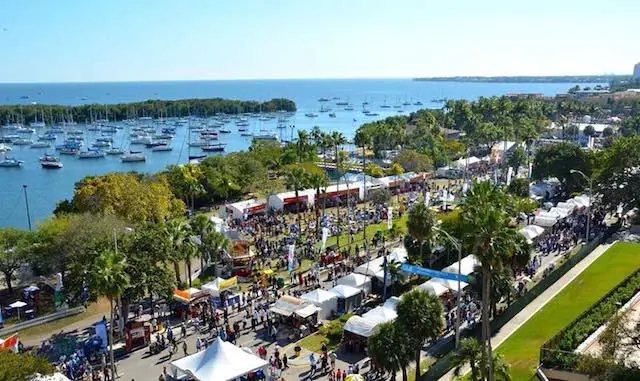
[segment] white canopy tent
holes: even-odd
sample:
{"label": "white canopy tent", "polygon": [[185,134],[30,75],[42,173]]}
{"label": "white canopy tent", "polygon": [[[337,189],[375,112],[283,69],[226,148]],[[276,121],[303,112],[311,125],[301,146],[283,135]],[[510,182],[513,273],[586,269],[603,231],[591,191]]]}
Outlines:
{"label": "white canopy tent", "polygon": [[537,225],[528,225],[518,231],[527,239],[527,241],[531,244],[532,240],[538,237],[542,234],[544,233],[544,228],[541,227]]}
{"label": "white canopy tent", "polygon": [[284,206],[290,204],[294,204],[297,202],[307,202],[308,205],[313,205],[315,201],[316,191],[315,189],[308,189],[304,190],[298,190],[298,198],[296,199],[295,191],[282,192],[280,193],[270,195],[268,199],[268,207],[271,209],[280,211],[284,209]]}
{"label": "white canopy tent", "polygon": [[567,217],[569,213],[568,212],[566,209],[556,208],[558,207],[553,207],[546,213],[557,216],[559,219],[563,219]]}
{"label": "white canopy tent", "polygon": [[540,212],[539,214],[535,216],[534,220],[534,224],[543,227],[549,227],[553,226],[557,222],[558,218],[556,215],[547,213],[545,212]]}
{"label": "white canopy tent", "polygon": [[266,369],[268,362],[230,343],[217,338],[209,347],[204,350],[172,362],[171,364],[175,374],[180,372],[200,381],[207,381],[211,380],[222,381],[234,380],[239,377],[260,369]]}
{"label": "white canopy tent", "polygon": [[376,324],[360,316],[355,315],[348,319],[344,326],[344,331],[348,332],[367,338],[373,334]]}
{"label": "white canopy tent", "polygon": [[338,303],[337,310],[340,314],[340,312],[346,312],[351,311],[356,308],[362,303],[361,290],[350,286],[344,285],[338,285],[329,290],[329,291],[334,294],[338,297]]}
{"label": "white canopy tent", "polygon": [[[456,262],[442,269],[441,271],[451,273],[458,274],[458,263],[460,263],[460,274],[464,275],[468,275],[473,273],[475,267],[480,264],[478,260],[472,255],[465,256],[467,257],[462,258],[460,262]],[[445,279],[435,279],[434,281],[440,283],[446,287],[452,290],[457,290],[458,286],[458,281]],[[460,287],[463,288],[467,286],[467,283],[461,281]]]}
{"label": "white canopy tent", "polygon": [[287,317],[292,315],[299,310],[300,310],[311,304],[307,302],[289,295],[284,295],[280,297],[270,309],[271,312]]}
{"label": "white canopy tent", "polygon": [[266,200],[249,199],[226,205],[226,209],[227,213],[231,214],[233,218],[238,219],[244,219],[245,215],[249,216],[256,213],[264,212],[266,208]]}
{"label": "white canopy tent", "polygon": [[363,289],[366,296],[371,292],[371,280],[368,276],[356,273],[352,273],[336,280],[336,285],[343,285],[350,286],[356,288]]}
{"label": "white canopy tent", "polygon": [[[363,264],[357,267],[354,272],[357,273],[372,277],[378,275],[384,271],[384,257],[380,257],[373,260]],[[387,256],[387,261],[390,262],[394,261],[400,263],[404,263],[407,258],[407,250],[403,247],[397,247],[390,252]]]}
{"label": "white canopy tent", "polygon": [[569,214],[570,213],[576,208],[576,204],[575,203],[563,202],[559,202],[556,206],[557,208],[567,210]]}
{"label": "white canopy tent", "polygon": [[326,319],[331,316],[332,312],[336,312],[337,308],[338,296],[334,293],[320,288],[315,290],[311,291],[300,296],[300,299],[311,303],[320,309],[318,316],[319,319]]}
{"label": "white canopy tent", "polygon": [[446,287],[441,283],[436,281],[436,279],[431,279],[418,286],[422,289],[433,295],[438,296],[440,296],[447,292],[449,289]]}
{"label": "white canopy tent", "polygon": [[389,308],[383,306],[379,306],[374,308],[366,313],[362,315],[363,318],[371,322],[375,325],[386,322],[395,320],[397,316],[395,309]]}

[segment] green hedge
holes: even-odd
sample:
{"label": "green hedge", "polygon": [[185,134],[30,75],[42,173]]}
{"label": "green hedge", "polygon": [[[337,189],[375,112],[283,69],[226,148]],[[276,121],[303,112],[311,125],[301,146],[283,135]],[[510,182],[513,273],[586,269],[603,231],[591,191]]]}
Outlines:
{"label": "green hedge", "polygon": [[640,291],[640,268],[638,270],[626,278],[613,289],[543,345],[540,354],[540,361],[546,368],[569,369],[575,369],[581,356],[573,352],[584,341],[601,326],[607,322],[616,312],[621,304],[625,304],[636,294]]}

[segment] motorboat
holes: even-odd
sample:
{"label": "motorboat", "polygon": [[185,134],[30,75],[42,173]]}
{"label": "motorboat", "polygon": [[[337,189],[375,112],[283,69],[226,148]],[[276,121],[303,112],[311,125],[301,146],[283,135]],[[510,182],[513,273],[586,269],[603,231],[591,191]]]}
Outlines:
{"label": "motorboat", "polygon": [[59,153],[62,155],[75,155],[79,153],[80,151],[80,149],[76,147],[68,146],[67,147],[63,147],[59,149]]}
{"label": "motorboat", "polygon": [[23,164],[23,160],[18,160],[12,157],[6,157],[5,155],[4,159],[0,160],[0,167],[19,167]]}
{"label": "motorboat", "polygon": [[163,145],[159,145],[152,148],[152,151],[157,152],[162,152],[171,151],[172,149],[172,147],[170,145],[166,144],[161,144]]}
{"label": "motorboat", "polygon": [[328,114],[330,118],[336,118],[336,114],[333,112],[332,112]]}
{"label": "motorboat", "polygon": [[323,106],[321,106],[320,111],[321,113],[325,113],[331,111],[331,108],[327,107],[326,108],[323,104]]}
{"label": "motorboat", "polygon": [[107,155],[120,155],[124,154],[124,150],[121,148],[115,148],[115,147],[105,151]]}
{"label": "motorboat", "polygon": [[106,154],[105,153],[104,151],[95,149],[88,149],[90,150],[80,152],[78,157],[81,159],[91,159],[104,158]]}
{"label": "motorboat", "polygon": [[111,143],[102,141],[97,141],[93,143],[92,146],[96,148],[107,148],[111,146]]}
{"label": "motorboat", "polygon": [[12,147],[8,145],[0,143],[0,153],[4,153],[12,151]]}
{"label": "motorboat", "polygon": [[327,102],[331,100],[328,98],[322,97],[317,100],[320,102]]}
{"label": "motorboat", "polygon": [[34,143],[29,139],[20,138],[18,139],[13,140],[13,145],[20,146],[32,145],[30,144]]}
{"label": "motorboat", "polygon": [[225,148],[226,144],[220,143],[216,144],[212,144],[206,145],[201,147],[202,151],[209,152],[223,152]]}
{"label": "motorboat", "polygon": [[49,143],[45,142],[34,142],[29,146],[32,148],[50,148],[51,146]]}
{"label": "motorboat", "polygon": [[238,128],[238,131],[241,132],[245,132],[248,130],[245,128]]}
{"label": "motorboat", "polygon": [[189,145],[191,147],[201,147],[207,145],[207,142],[203,141],[192,141],[194,142],[190,142]]}
{"label": "motorboat", "polygon": [[413,103],[413,105],[418,106],[424,105],[423,104],[423,103],[419,101],[417,101]]}
{"label": "motorboat", "polygon": [[152,141],[151,137],[145,136],[143,137],[139,137],[131,140],[131,144],[133,145],[138,144],[148,144],[152,143]]}
{"label": "motorboat", "polygon": [[227,129],[220,129],[219,132],[222,133],[226,134],[231,133],[231,130]]}
{"label": "motorboat", "polygon": [[318,114],[311,112],[309,113],[305,113],[306,118],[307,117],[314,118],[318,116]]}
{"label": "motorboat", "polygon": [[146,158],[143,154],[130,152],[129,154],[125,154],[121,157],[121,161],[124,163],[139,162],[145,162]]}
{"label": "motorboat", "polygon": [[354,109],[352,106],[348,106],[343,109],[346,111],[353,111]]}
{"label": "motorboat", "polygon": [[42,167],[44,168],[51,169],[59,169],[63,167],[63,165],[58,157],[51,155],[45,154],[44,156],[40,158],[40,162]]}
{"label": "motorboat", "polygon": [[260,141],[278,141],[279,139],[276,133],[272,132],[264,131],[262,131],[258,134],[253,135],[253,139]]}
{"label": "motorboat", "polygon": [[402,103],[403,106],[407,106],[411,105],[410,102],[406,101]]}

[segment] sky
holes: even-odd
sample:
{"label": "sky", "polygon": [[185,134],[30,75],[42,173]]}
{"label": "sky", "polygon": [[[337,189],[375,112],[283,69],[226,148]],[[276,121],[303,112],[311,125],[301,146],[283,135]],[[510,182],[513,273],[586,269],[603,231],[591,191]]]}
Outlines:
{"label": "sky", "polygon": [[534,1],[486,0],[142,0],[0,0],[0,82],[77,82],[232,79],[329,78],[393,78],[427,76],[492,76],[503,75],[630,74],[635,63],[640,61],[640,25],[637,21],[640,5],[639,0],[538,0]]}

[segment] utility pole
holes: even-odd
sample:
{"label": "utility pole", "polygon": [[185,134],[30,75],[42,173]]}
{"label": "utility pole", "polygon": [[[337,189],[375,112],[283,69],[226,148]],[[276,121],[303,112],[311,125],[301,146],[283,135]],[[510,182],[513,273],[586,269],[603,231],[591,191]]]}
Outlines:
{"label": "utility pole", "polygon": [[27,194],[27,184],[23,185],[24,198],[25,198],[26,209],[28,224],[29,231],[33,231],[32,230],[30,215],[29,206]]}

